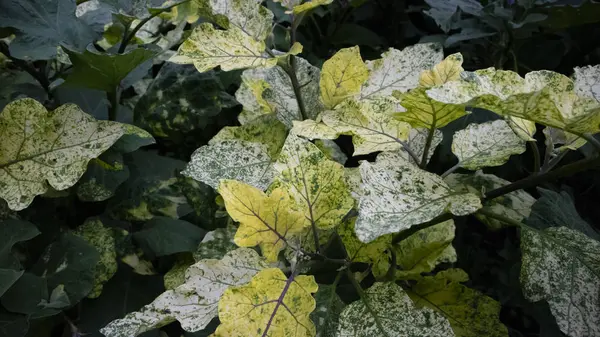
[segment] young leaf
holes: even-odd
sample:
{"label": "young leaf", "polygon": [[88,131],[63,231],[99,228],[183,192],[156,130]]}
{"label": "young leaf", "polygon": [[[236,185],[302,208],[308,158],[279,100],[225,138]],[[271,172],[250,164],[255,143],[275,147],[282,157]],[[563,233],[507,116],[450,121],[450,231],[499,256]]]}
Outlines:
{"label": "young leaf", "polygon": [[[530,194],[522,190],[518,190],[493,199],[485,202],[482,209],[501,215],[514,220],[520,222],[529,217],[533,206],[536,201]],[[478,171],[473,174],[450,174],[443,180],[453,189],[459,191],[469,192],[484,198],[486,192],[510,184],[510,182],[491,174],[485,174],[481,171]],[[508,224],[486,216],[477,212],[475,216],[492,229],[497,229],[507,226]]]}
{"label": "young leaf", "polygon": [[362,60],[358,47],[351,47],[342,49],[324,63],[322,68],[320,80],[321,99],[326,109],[332,109],[347,98],[359,93],[361,86],[367,79],[369,75],[369,70]]}
{"label": "young leaf", "polygon": [[316,303],[315,310],[309,315],[315,325],[316,331],[315,337],[326,337],[335,336],[339,323],[339,317],[343,309],[346,305],[345,304],[336,293],[337,284],[329,285],[319,285],[317,293],[314,295]]}
{"label": "young leaf", "polygon": [[76,105],[66,104],[49,113],[38,101],[26,98],[15,101],[6,106],[0,115],[0,136],[3,140],[0,146],[0,195],[8,202],[10,209],[19,210],[26,208],[32,201],[35,196],[46,192],[50,186],[57,190],[63,190],[74,185],[83,174],[89,160],[98,156],[116,142],[128,130],[122,124],[106,121],[97,121],[83,112]]}
{"label": "young leaf", "polygon": [[115,91],[118,86],[121,86],[123,80],[138,66],[144,62],[156,56],[156,51],[141,48],[135,49],[127,53],[113,55],[97,53],[87,50],[83,53],[68,52],[71,61],[73,65],[73,71],[67,77],[64,83],[67,86],[79,86],[109,92]]}
{"label": "young leaf", "polygon": [[[395,279],[406,280],[411,280],[418,279],[422,273],[427,273],[433,271],[438,264],[456,262],[457,258],[456,252],[452,244],[455,234],[455,226],[453,220],[449,220],[431,227],[423,229],[408,237],[392,247],[396,255],[396,264],[398,268],[394,272]],[[374,277],[381,277],[385,276],[390,266],[388,258],[389,253],[386,253],[384,257],[379,259],[372,269]]]}
{"label": "young leaf", "polygon": [[219,318],[221,323],[213,335],[217,337],[241,337],[282,336],[311,337],[315,336],[315,326],[308,316],[316,307],[315,301],[312,294],[317,292],[318,286],[313,277],[304,275],[297,276],[293,274],[287,278],[279,268],[270,268],[259,271],[247,285],[228,288],[219,301]]}
{"label": "young leaf", "polygon": [[338,329],[336,336],[370,337],[375,336],[387,337],[404,336],[414,336],[449,337],[454,336],[449,322],[440,314],[428,308],[417,309],[410,298],[398,285],[389,282],[385,283],[377,282],[364,292],[364,296],[359,300],[348,305],[342,312]]}
{"label": "young leaf", "polygon": [[74,0],[58,0],[54,1],[34,0],[8,0],[0,2],[0,25],[4,27],[12,27],[17,30],[16,37],[9,45],[11,56],[21,59],[45,60],[53,58],[56,54],[58,46],[62,46],[80,51],[84,51],[88,44],[95,40],[96,34],[81,20],[75,16],[76,5]]}
{"label": "young leaf", "polygon": [[[301,85],[300,92],[307,116],[302,116],[290,77],[282,68],[278,66],[266,69],[249,69],[244,71],[242,75],[244,86],[236,92],[236,96],[244,106],[244,113],[247,121],[253,118],[249,116],[258,116],[268,111],[276,114],[278,119],[288,127],[292,128],[292,121],[299,121],[305,118],[314,119],[324,109],[319,99],[319,82],[320,70],[301,58],[296,56],[296,74],[298,81]],[[248,93],[252,96],[247,97]]]}
{"label": "young leaf", "polygon": [[375,163],[363,162],[360,167],[364,193],[359,202],[359,214],[356,224],[356,233],[359,239],[364,242],[369,242],[382,235],[397,232],[409,228],[414,225],[426,222],[446,212],[461,216],[473,213],[481,207],[480,199],[474,194],[454,191],[438,176],[420,169],[396,153],[381,153]]}
{"label": "young leaf", "polygon": [[317,146],[291,133],[286,140],[276,167],[282,174],[277,181],[282,189],[296,201],[297,207],[311,224],[313,229],[330,229],[339,224],[341,219],[353,208],[354,201],[345,182],[344,169],[342,165],[329,159],[319,150]]}
{"label": "young leaf", "polygon": [[538,230],[527,226],[522,226],[521,233],[522,266],[520,279],[525,297],[532,302],[546,301],[562,332],[571,337],[593,336],[600,334],[600,299],[597,295],[600,291],[600,243],[577,231],[562,227],[554,227],[542,230]]}
{"label": "young leaf", "polygon": [[240,248],[226,254],[221,260],[211,259],[202,260],[191,266],[186,272],[186,280],[184,284],[172,290],[168,290],[156,298],[153,302],[137,311],[128,314],[123,318],[111,322],[99,332],[108,337],[133,337],[150,330],[161,327],[177,320],[185,331],[194,332],[204,329],[213,318],[217,316],[218,310],[218,302],[222,295],[229,287],[246,284],[257,273],[268,266],[254,250],[246,248]]}
{"label": "young leaf", "polygon": [[110,228],[104,226],[101,220],[97,218],[92,218],[87,220],[72,233],[83,239],[95,248],[99,254],[100,258],[98,263],[95,267],[95,279],[93,288],[88,297],[93,298],[99,297],[102,292],[104,284],[110,280],[116,272],[118,267],[117,260],[116,244],[113,232]]}
{"label": "young leaf", "polygon": [[430,69],[443,60],[443,51],[440,45],[435,43],[424,43],[407,47],[402,50],[398,50],[391,48],[382,54],[382,58],[372,61],[367,61],[367,67],[369,71],[369,76],[366,82],[362,86],[360,94],[361,99],[370,99],[378,96],[387,97],[391,96],[394,91],[398,91],[403,93],[418,86],[421,72]]}
{"label": "young leaf", "polygon": [[221,180],[218,191],[223,198],[228,213],[232,219],[241,224],[237,231],[234,240],[237,245],[243,247],[251,247],[259,245],[267,261],[276,261],[278,253],[285,248],[290,238],[302,233],[308,224],[303,214],[294,210],[295,206],[287,193],[281,189],[275,189],[268,195],[256,188],[235,180]]}
{"label": "young leaf", "polygon": [[434,276],[425,276],[413,286],[407,292],[417,308],[425,307],[434,310],[447,318],[454,332],[457,337],[476,337],[480,336],[501,337],[508,336],[507,328],[499,321],[500,303],[474,289],[469,288],[459,283],[468,281],[468,275],[459,269],[451,269],[440,272]]}
{"label": "young leaf", "polygon": [[504,120],[497,120],[480,124],[473,123],[469,125],[464,129],[456,132],[453,138],[452,151],[459,159],[458,165],[463,168],[471,170],[477,170],[484,167],[499,166],[505,163],[509,159],[511,155],[520,154],[526,151],[525,141],[518,137]]}
{"label": "young leaf", "polygon": [[442,86],[428,90],[427,95],[437,101],[449,104],[465,104],[469,106],[490,110],[504,116],[517,117],[548,126],[554,127],[577,134],[600,132],[600,103],[595,99],[578,95],[572,80],[563,75],[548,71],[537,71],[528,73],[524,78],[513,72],[489,68],[472,72],[463,72],[460,81],[449,82]]}

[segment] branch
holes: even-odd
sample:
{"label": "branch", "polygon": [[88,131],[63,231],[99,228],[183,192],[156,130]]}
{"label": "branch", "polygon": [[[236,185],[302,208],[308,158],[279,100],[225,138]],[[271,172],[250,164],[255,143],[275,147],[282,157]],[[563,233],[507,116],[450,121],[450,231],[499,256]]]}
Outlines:
{"label": "branch", "polygon": [[600,157],[594,158],[581,160],[574,163],[563,166],[558,169],[553,171],[531,176],[512,183],[493,190],[487,193],[486,194],[482,201],[483,202],[493,199],[517,190],[529,188],[540,184],[540,183],[556,179],[590,169],[600,165]]}
{"label": "branch", "polygon": [[111,106],[108,112],[108,119],[111,121],[116,121],[117,119],[117,113],[118,109],[120,92],[118,87],[117,87],[111,92],[107,92],[109,102]]}
{"label": "branch", "polygon": [[[289,61],[290,67],[285,70],[290,78],[291,82],[298,106],[300,111],[301,117],[304,121],[308,117],[306,111],[302,95],[301,94],[301,87],[297,78],[297,63],[295,55],[289,55]],[[296,40],[296,30],[302,20],[303,15],[299,15],[301,16],[294,17],[292,24],[290,28],[290,44],[292,47]]]}
{"label": "branch", "polygon": [[520,222],[502,215],[491,212],[488,210],[484,209],[480,209],[477,213],[478,213],[487,217],[495,219],[508,224],[512,225],[516,227],[520,227],[524,225],[524,224]]}

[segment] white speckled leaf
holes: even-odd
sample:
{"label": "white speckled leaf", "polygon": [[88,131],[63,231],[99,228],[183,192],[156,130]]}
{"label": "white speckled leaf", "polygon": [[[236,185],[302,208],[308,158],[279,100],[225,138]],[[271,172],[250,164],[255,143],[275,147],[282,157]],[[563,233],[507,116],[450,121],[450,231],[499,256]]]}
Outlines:
{"label": "white speckled leaf", "polygon": [[[236,97],[240,96],[246,115],[255,116],[262,114],[267,111],[275,113],[280,121],[284,123],[288,128],[292,128],[292,121],[299,121],[303,119],[298,104],[289,75],[279,66],[266,69],[247,69],[242,75],[244,86],[241,92],[236,93]],[[319,82],[320,72],[318,68],[313,66],[306,60],[296,57],[297,70],[296,75],[301,86],[300,92],[308,118],[314,119],[324,109],[319,99]]]}
{"label": "white speckled leaf", "polygon": [[443,60],[443,50],[439,44],[431,43],[425,43],[407,47],[402,50],[398,50],[391,48],[383,54],[381,59],[365,62],[369,71],[369,76],[366,82],[362,86],[360,93],[361,99],[372,98],[379,96],[387,97],[392,95],[393,91],[405,92],[418,86],[421,72],[429,69]]}
{"label": "white speckled leaf", "polygon": [[64,190],[74,185],[84,173],[89,160],[98,156],[116,142],[127,130],[123,124],[107,121],[97,121],[74,104],[66,104],[49,113],[42,105],[33,99],[25,98],[13,102],[7,105],[0,115],[0,186],[0,197],[6,200],[11,210],[21,210],[28,206],[36,195],[44,194],[51,187],[56,190]]}
{"label": "white speckled leaf", "polygon": [[[520,222],[529,217],[532,207],[536,200],[528,193],[523,190],[518,190],[487,201],[483,205],[483,209],[506,217],[514,220]],[[459,191],[470,192],[484,198],[486,192],[511,184],[510,182],[491,174],[485,174],[481,171],[478,171],[473,174],[450,174],[443,180],[453,189]],[[477,212],[475,216],[492,229],[498,229],[507,226],[507,223],[491,218]]]}
{"label": "white speckled leaf", "polygon": [[347,306],[342,312],[336,337],[388,337],[409,336],[452,337],[454,334],[447,319],[440,314],[428,308],[417,309],[407,294],[397,285],[393,283],[382,283],[378,282],[365,291],[365,297]]}
{"label": "white speckled leaf", "polygon": [[586,97],[593,98],[597,101],[600,101],[600,65],[593,66],[579,67],[574,68],[574,74],[573,76],[575,84],[575,88],[574,89],[577,94]]}
{"label": "white speckled leaf", "polygon": [[343,309],[346,305],[336,293],[337,285],[335,283],[331,285],[319,285],[319,289],[315,295],[316,306],[314,311],[309,315],[316,328],[316,333],[315,337],[330,337],[334,336],[339,324],[339,317]]}
{"label": "white speckled leaf", "polygon": [[[422,128],[412,128],[409,133],[409,137],[407,143],[409,148],[416,154],[418,158],[422,158],[425,148],[429,131],[429,130]],[[429,162],[434,153],[434,152],[438,145],[442,142],[443,138],[443,134],[441,131],[436,129],[434,132],[427,158],[427,162]],[[398,153],[408,160],[414,164],[414,159],[404,149],[400,149]]]}
{"label": "white speckled leaf", "polygon": [[571,337],[600,336],[600,242],[591,239],[582,233],[563,227],[554,227],[542,230],[538,230],[522,225],[521,232],[522,265],[520,278],[524,295],[528,300],[535,302],[544,300],[548,303],[561,331]]}
{"label": "white speckled leaf", "polygon": [[232,179],[239,180],[263,190],[271,184],[277,172],[273,169],[272,160],[269,155],[268,147],[263,144],[237,140],[224,140],[211,145],[202,146],[193,153],[191,160],[182,174],[207,184],[216,189],[220,179]]}
{"label": "white speckled leaf", "polygon": [[481,207],[480,199],[474,194],[454,191],[438,176],[420,169],[406,160],[399,153],[381,153],[375,163],[362,162],[360,167],[363,184],[363,195],[359,202],[358,210],[359,214],[356,225],[356,233],[359,239],[364,242],[369,242],[382,235],[401,231],[409,228],[414,225],[426,222],[440,215],[448,212],[460,216],[473,213]]}
{"label": "white speckled leaf", "polygon": [[518,137],[505,120],[496,120],[480,124],[473,123],[469,125],[464,129],[459,131],[454,134],[452,146],[452,152],[459,158],[459,166],[473,171],[484,167],[499,166],[505,163],[509,159],[511,155],[520,154],[526,151],[525,141]]}
{"label": "white speckled leaf", "polygon": [[201,15],[209,18],[224,29],[230,29],[233,27],[239,28],[247,36],[257,41],[264,41],[270,32],[274,15],[265,7],[261,5],[261,0],[192,0],[197,5]]}
{"label": "white speckled leaf", "polygon": [[207,232],[202,241],[198,246],[196,251],[193,254],[193,259],[197,262],[203,259],[220,259],[227,253],[237,247],[234,242],[234,238],[237,227],[234,225],[232,220],[230,220],[226,228],[219,228],[213,231]]}
{"label": "white speckled leaf", "polygon": [[190,333],[204,329],[208,324],[218,313],[218,302],[225,290],[232,286],[242,285],[250,281],[253,276],[261,270],[268,267],[264,261],[254,250],[247,248],[240,248],[226,254],[221,260],[211,259],[202,260],[191,266],[186,272],[186,283],[172,290],[168,290],[159,296],[150,304],[143,307],[138,311],[127,314],[124,318],[113,321],[101,329],[101,333],[108,337],[134,337],[144,332],[164,326],[176,320],[180,322],[182,328]]}
{"label": "white speckled leaf", "polygon": [[576,86],[573,80],[563,75],[549,71],[536,71],[528,73],[523,79],[515,72],[490,68],[471,72],[462,72],[461,80],[449,82],[440,87],[429,89],[427,95],[437,101],[449,104],[464,104],[489,110],[504,116],[517,117],[548,126],[559,128],[576,134],[595,133],[600,131],[600,102],[593,98],[586,96],[584,89],[574,90]]}

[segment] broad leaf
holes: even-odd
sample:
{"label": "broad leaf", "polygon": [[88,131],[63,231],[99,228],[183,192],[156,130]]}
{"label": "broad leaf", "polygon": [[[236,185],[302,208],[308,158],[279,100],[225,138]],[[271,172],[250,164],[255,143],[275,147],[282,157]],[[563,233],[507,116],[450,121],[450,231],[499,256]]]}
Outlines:
{"label": "broad leaf", "polygon": [[171,290],[176,288],[180,286],[185,283],[185,274],[187,270],[190,266],[194,264],[194,259],[188,254],[181,254],[177,257],[175,262],[169,271],[165,273],[164,278],[164,286],[166,290]]}
{"label": "broad leaf", "polygon": [[[453,220],[449,220],[434,226],[420,230],[392,247],[396,256],[396,264],[397,268],[392,275],[397,279],[404,280],[408,279],[411,280],[418,279],[421,274],[433,271],[438,264],[456,262],[457,258],[456,252],[452,244],[455,234],[455,226]],[[373,274],[377,277],[383,277],[387,272],[390,266],[390,262],[388,259],[390,253],[386,252],[384,257],[380,258],[373,267]]]}
{"label": "broad leaf", "polygon": [[454,2],[449,2],[441,0],[426,0],[426,3],[431,6],[431,9],[423,12],[434,19],[437,24],[443,31],[447,33],[451,30],[459,27],[456,27],[457,23],[460,19],[460,12],[457,12],[459,9],[464,12],[475,16],[479,16],[483,15],[483,7],[481,3],[475,0],[461,0]]}
{"label": "broad leaf", "polygon": [[403,93],[418,86],[421,72],[430,69],[443,60],[443,52],[439,44],[429,43],[412,45],[402,50],[397,50],[392,48],[382,54],[382,58],[372,61],[367,61],[367,65],[369,72],[369,76],[366,82],[362,86],[360,93],[360,99],[373,98],[379,96],[386,97],[391,96],[394,91],[398,91]]}
{"label": "broad leaf", "polygon": [[490,68],[471,72],[464,72],[461,76],[461,80],[450,82],[438,88],[433,88],[427,91],[427,95],[437,101],[449,104],[464,104],[493,111],[504,116],[517,117],[548,126],[559,128],[576,134],[595,133],[600,131],[600,104],[596,99],[579,95],[572,80],[563,75],[548,71],[537,71],[528,73],[524,78],[513,72]]}
{"label": "broad leaf", "polygon": [[460,216],[473,213],[481,207],[480,199],[476,195],[452,190],[439,176],[420,169],[415,166],[396,153],[381,153],[375,163],[363,162],[360,167],[364,193],[359,202],[359,215],[356,225],[356,233],[359,239],[364,242],[369,242],[382,235],[397,232],[409,228],[414,225],[426,222],[444,213],[450,213]]}
{"label": "broad leaf", "polygon": [[58,45],[81,51],[85,50],[86,46],[95,40],[96,34],[82,21],[75,16],[76,4],[74,0],[57,0],[53,1],[37,0],[8,0],[0,2],[0,27],[13,27],[17,30],[16,37],[9,45],[11,56],[22,59],[31,59],[36,60],[53,58],[56,54]]}
{"label": "broad leaf", "polygon": [[[530,194],[522,190],[518,190],[484,202],[482,209],[514,220],[520,222],[529,217],[533,206],[536,201]],[[478,171],[473,174],[451,174],[444,179],[447,184],[455,190],[473,193],[483,198],[487,192],[506,185],[510,184],[510,182],[491,174],[485,174],[481,171]],[[508,224],[478,213],[474,215],[489,227],[493,229],[500,229]]]}
{"label": "broad leaf", "polygon": [[574,73],[573,77],[575,86],[574,90],[578,95],[595,99],[596,101],[600,101],[600,66],[594,66],[578,67],[574,68]]}
{"label": "broad leaf", "polygon": [[600,334],[600,298],[598,294],[600,290],[600,242],[591,239],[580,232],[563,227],[554,227],[542,230],[537,230],[531,227],[523,226],[521,230],[521,247],[522,253],[521,282],[524,295],[530,301],[546,301],[562,332],[572,337],[594,336]]}
{"label": "broad leaf", "polygon": [[95,279],[93,288],[88,297],[93,298],[99,297],[102,292],[104,284],[110,280],[117,271],[118,261],[117,263],[116,241],[112,229],[104,226],[103,222],[97,218],[92,218],[87,220],[72,233],[83,239],[95,248],[99,254],[100,258],[95,268]]}
{"label": "broad leaf", "polygon": [[35,196],[45,193],[50,187],[60,191],[73,186],[85,171],[89,160],[98,156],[116,142],[128,130],[125,126],[115,122],[97,121],[74,105],[66,104],[49,113],[40,103],[31,99],[21,99],[8,104],[0,115],[0,136],[3,140],[0,146],[0,189],[2,197],[7,201],[11,209],[18,210],[26,208],[32,201]]}
{"label": "broad leaf", "polygon": [[459,52],[446,57],[443,61],[436,65],[430,70],[426,70],[421,73],[419,79],[419,85],[423,87],[432,87],[442,85],[450,81],[454,81],[459,79],[461,74],[464,69],[462,68],[463,58]]}
{"label": "broad leaf", "polygon": [[361,86],[367,79],[369,75],[369,70],[362,60],[358,47],[352,47],[339,50],[334,56],[324,62],[321,72],[320,84],[321,94],[321,100],[326,108],[331,109],[343,101],[347,98],[359,93]]}
{"label": "broad leaf", "polygon": [[289,239],[302,233],[308,224],[304,216],[301,212],[294,210],[295,206],[294,202],[283,189],[275,189],[268,195],[256,188],[238,181],[230,180],[221,180],[218,191],[223,198],[228,213],[232,219],[241,224],[237,231],[234,240],[237,245],[243,247],[251,247],[259,245],[264,256],[269,262],[276,261],[279,252],[286,247]]}
{"label": "broad leaf", "polygon": [[64,83],[67,86],[80,86],[107,92],[114,92],[122,83],[126,76],[142,63],[152,58],[157,54],[154,50],[141,49],[135,49],[127,53],[113,55],[97,53],[87,50],[82,54],[73,52],[69,52],[69,57],[73,65],[73,71],[67,77]]}
{"label": "broad leaf", "polygon": [[279,268],[271,268],[260,271],[247,285],[228,288],[219,301],[219,319],[221,323],[213,335],[217,337],[288,336],[315,336],[315,326],[308,316],[316,307],[315,301],[312,294],[317,292],[318,286],[313,276],[299,275],[293,274],[287,278]]}
{"label": "broad leaf", "polygon": [[520,154],[526,151],[525,141],[518,137],[505,120],[497,120],[480,124],[472,123],[466,128],[455,133],[453,138],[452,151],[458,158],[460,167],[471,170],[477,170],[484,167],[499,166],[505,163],[509,159],[511,155]]}
{"label": "broad leaf", "polygon": [[384,275],[387,269],[383,271],[385,262],[381,261],[388,258],[387,252],[392,246],[392,234],[383,235],[368,243],[364,243],[359,240],[355,233],[355,229],[356,217],[349,220],[344,222],[338,229],[338,233],[343,243],[349,259],[353,262],[359,262],[371,264],[378,267],[378,266],[383,265],[380,269],[384,272],[376,275],[379,276]]}
{"label": "broad leaf", "polygon": [[425,276],[413,286],[407,292],[417,307],[424,307],[432,309],[447,318],[454,332],[457,337],[476,337],[480,336],[501,337],[508,336],[507,328],[500,322],[500,303],[485,295],[460,283],[468,280],[468,275],[460,269],[451,269],[440,272],[434,276]]}
{"label": "broad leaf", "polygon": [[454,335],[449,323],[443,316],[428,308],[417,309],[407,294],[397,285],[393,283],[382,283],[378,282],[365,291],[361,299],[348,305],[342,312],[338,330],[336,336],[341,337],[349,336],[366,337],[379,336],[383,337],[406,336],[430,336],[449,337]]}
{"label": "broad leaf", "polygon": [[291,133],[286,140],[276,167],[282,174],[276,181],[280,183],[279,187],[286,191],[289,196],[294,199],[297,206],[296,209],[300,210],[313,228],[322,229],[330,229],[338,225],[343,217],[353,208],[354,201],[345,182],[344,169],[342,165],[327,158],[325,154],[320,151],[316,145]]}
{"label": "broad leaf", "polygon": [[7,220],[0,220],[0,294],[1,297],[10,287],[23,273],[18,259],[11,254],[12,247],[19,242],[32,239],[40,233],[36,227],[32,223],[16,220],[9,219]]}
{"label": "broad leaf", "polygon": [[299,90],[307,116],[302,116],[290,77],[280,66],[273,67],[266,69],[248,69],[243,72],[242,77],[244,85],[236,93],[237,98],[244,106],[243,118],[249,120],[266,112],[276,113],[278,119],[288,127],[292,128],[292,121],[301,120],[305,118],[313,119],[324,109],[319,99],[319,80],[320,72],[318,68],[313,66],[305,60],[296,56],[296,76],[301,86]]}
{"label": "broad leaf", "polygon": [[230,220],[226,228],[219,228],[213,231],[207,232],[202,241],[198,246],[196,250],[193,254],[193,257],[196,262],[203,259],[220,259],[228,252],[237,248],[234,242],[235,233],[237,229]]}
{"label": "broad leaf", "polygon": [[232,96],[224,92],[224,87],[216,73],[211,71],[200,74],[192,65],[182,65],[166,62],[161,69],[135,107],[135,114],[141,124],[148,128],[155,135],[162,137],[173,136],[181,132],[187,132],[200,129],[207,129],[214,125],[214,120],[223,108],[230,108],[237,104]]}
{"label": "broad leaf", "polygon": [[309,315],[316,328],[316,333],[315,337],[326,337],[335,336],[339,323],[339,317],[343,309],[346,305],[345,304],[336,293],[337,285],[336,283],[329,285],[319,285],[317,293],[314,295],[316,303],[315,310]]}
{"label": "broad leaf", "polygon": [[186,221],[164,217],[155,217],[146,223],[143,229],[133,234],[134,238],[138,244],[152,255],[157,256],[161,256],[184,252],[193,252],[201,241],[204,235],[204,230]]}
{"label": "broad leaf", "polygon": [[172,290],[167,291],[160,295],[150,304],[143,307],[138,311],[127,314],[124,318],[113,321],[100,331],[107,337],[133,337],[150,330],[164,326],[175,320],[179,321],[184,330],[192,332],[204,329],[213,318],[217,316],[219,299],[229,287],[246,284],[258,272],[268,266],[257,253],[251,249],[240,248],[226,254],[221,260],[211,259],[202,260],[191,266],[186,272],[186,280],[184,284]]}

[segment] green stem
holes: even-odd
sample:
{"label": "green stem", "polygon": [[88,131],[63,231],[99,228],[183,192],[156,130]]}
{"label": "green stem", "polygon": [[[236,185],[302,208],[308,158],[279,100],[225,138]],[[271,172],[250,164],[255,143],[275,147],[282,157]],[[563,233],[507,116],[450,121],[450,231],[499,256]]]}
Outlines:
{"label": "green stem", "polygon": [[[308,119],[303,99],[301,92],[301,87],[298,80],[297,75],[297,63],[295,55],[289,55],[289,61],[290,65],[289,69],[286,69],[286,72],[290,78],[292,86],[300,112],[302,120]],[[297,28],[302,20],[303,15],[299,15],[301,16],[294,17],[292,24],[290,28],[290,44],[292,47],[296,40],[296,32]]]}
{"label": "green stem", "polygon": [[480,209],[477,213],[478,213],[487,217],[495,219],[508,224],[512,225],[516,227],[520,227],[524,225],[520,222],[502,215],[491,212],[488,210],[484,209]]}
{"label": "green stem", "polygon": [[117,87],[111,92],[107,93],[110,104],[111,105],[108,114],[109,112],[108,119],[112,121],[116,121],[117,119],[117,113],[118,109],[120,92],[118,87]]}
{"label": "green stem", "polygon": [[421,169],[425,169],[427,165],[427,161],[430,149],[435,132],[436,128],[436,122],[435,119],[431,126],[429,132],[424,149],[422,158],[420,164]]}
{"label": "green stem", "polygon": [[536,174],[540,172],[540,154],[539,150],[535,141],[528,141],[528,143],[531,149],[533,154],[534,163],[534,167],[533,171],[535,175]]}
{"label": "green stem", "polygon": [[559,169],[553,171],[530,176],[528,177],[488,192],[482,201],[487,201],[512,192],[518,190],[532,187],[544,182],[575,174],[575,173],[590,169],[600,165],[600,158],[591,158],[578,161],[574,163],[560,167]]}
{"label": "green stem", "polygon": [[447,177],[447,176],[455,171],[461,167],[461,163],[459,160],[459,162],[443,173],[441,176],[443,178]]}

